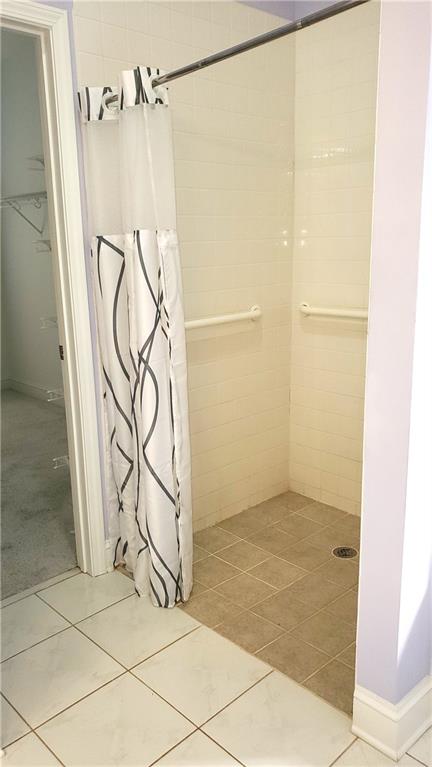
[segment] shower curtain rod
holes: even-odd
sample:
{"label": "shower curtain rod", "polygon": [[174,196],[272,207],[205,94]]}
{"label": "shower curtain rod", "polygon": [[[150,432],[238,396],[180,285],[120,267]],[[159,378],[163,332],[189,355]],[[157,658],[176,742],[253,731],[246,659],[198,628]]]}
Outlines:
{"label": "shower curtain rod", "polygon": [[[206,57],[153,79],[152,83],[153,87],[165,84],[174,80],[253,49],[296,32],[339,14],[345,11],[370,1],[368,0],[341,0],[341,1],[314,12],[294,22],[289,23],[236,45]],[[105,103],[108,105],[118,100],[118,96],[114,95],[107,98]]]}

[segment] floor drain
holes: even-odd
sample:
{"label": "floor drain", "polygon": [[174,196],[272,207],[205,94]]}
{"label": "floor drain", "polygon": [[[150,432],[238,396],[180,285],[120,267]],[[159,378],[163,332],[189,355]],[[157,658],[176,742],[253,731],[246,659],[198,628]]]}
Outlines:
{"label": "floor drain", "polygon": [[345,558],[353,558],[357,556],[359,552],[355,548],[343,546],[337,547],[333,549],[332,553],[335,557],[344,559]]}

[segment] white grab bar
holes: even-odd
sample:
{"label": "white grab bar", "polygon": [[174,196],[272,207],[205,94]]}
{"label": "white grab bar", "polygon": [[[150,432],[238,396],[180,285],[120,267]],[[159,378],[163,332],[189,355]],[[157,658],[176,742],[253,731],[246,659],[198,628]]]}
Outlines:
{"label": "white grab bar", "polygon": [[259,319],[262,315],[262,311],[259,305],[253,305],[248,311],[211,317],[187,321],[185,323],[185,329],[187,330],[236,322],[247,320],[254,320]]}
{"label": "white grab bar", "polygon": [[306,301],[300,304],[299,311],[306,316],[322,316],[352,319],[368,320],[368,312],[365,310],[336,309],[321,307],[312,307]]}

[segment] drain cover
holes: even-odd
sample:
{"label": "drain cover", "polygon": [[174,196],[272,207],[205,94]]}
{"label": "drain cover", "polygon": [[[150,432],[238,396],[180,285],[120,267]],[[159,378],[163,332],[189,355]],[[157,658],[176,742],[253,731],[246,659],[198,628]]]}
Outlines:
{"label": "drain cover", "polygon": [[342,558],[353,558],[357,556],[359,552],[355,548],[342,546],[337,548],[333,549],[332,553],[335,557]]}

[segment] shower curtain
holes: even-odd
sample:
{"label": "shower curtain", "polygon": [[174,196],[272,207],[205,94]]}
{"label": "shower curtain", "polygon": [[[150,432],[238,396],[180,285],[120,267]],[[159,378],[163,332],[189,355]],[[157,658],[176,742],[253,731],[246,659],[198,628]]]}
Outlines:
{"label": "shower curtain", "polygon": [[[152,86],[152,80],[161,70],[142,66],[121,73],[118,87],[86,87],[79,94],[82,122],[93,278],[103,393],[103,416],[105,428],[105,469],[109,535],[114,565],[123,564],[133,574],[138,594],[149,593],[155,606],[170,607],[189,596],[192,584],[192,521],[185,334],[176,221],[172,139],[167,88]],[[117,104],[106,104],[107,97],[118,95]]]}

